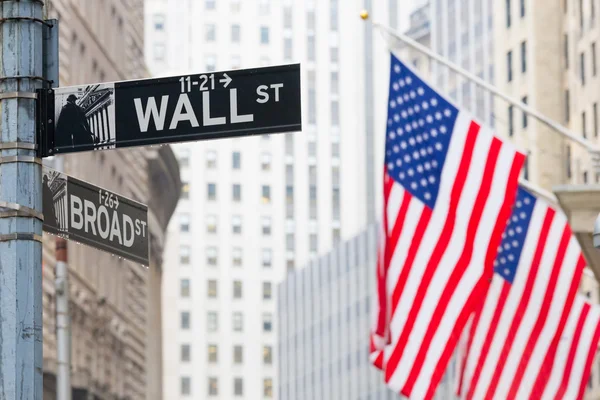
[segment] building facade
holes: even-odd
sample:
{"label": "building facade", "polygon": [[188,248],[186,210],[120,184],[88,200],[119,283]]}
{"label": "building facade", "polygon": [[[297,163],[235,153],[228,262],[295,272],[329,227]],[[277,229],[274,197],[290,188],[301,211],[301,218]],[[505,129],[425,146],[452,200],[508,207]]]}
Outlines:
{"label": "building facade", "polygon": [[174,75],[301,62],[303,133],[199,142],[175,146],[181,165],[185,190],[169,232],[166,260],[169,266],[164,281],[164,397],[171,399],[195,397],[222,398],[276,398],[277,357],[275,344],[277,335],[275,286],[287,274],[316,256],[329,250],[334,244],[359,232],[375,215],[380,182],[379,166],[383,161],[383,135],[377,135],[385,125],[388,68],[386,44],[358,17],[357,10],[366,7],[381,15],[398,14],[397,1],[381,0],[286,0],[278,1],[258,0],[230,1],[146,0],[146,47],[149,67],[154,75]]}
{"label": "building facade", "polygon": [[[146,268],[104,252],[72,242],[68,243],[70,294],[73,399],[162,399],[161,285],[163,270],[162,256],[167,225],[179,198],[180,188],[179,168],[173,151],[168,146],[159,148],[135,148],[124,150],[99,151],[63,156],[63,172],[149,205],[150,265]],[[47,16],[59,19],[60,86],[148,77],[143,57],[143,0],[115,1],[91,1],[53,0],[47,3]],[[55,242],[54,236],[44,235],[43,262],[44,399],[55,399],[56,381],[55,290],[54,284]],[[98,113],[89,116],[97,129],[100,125],[102,99],[95,99]]]}

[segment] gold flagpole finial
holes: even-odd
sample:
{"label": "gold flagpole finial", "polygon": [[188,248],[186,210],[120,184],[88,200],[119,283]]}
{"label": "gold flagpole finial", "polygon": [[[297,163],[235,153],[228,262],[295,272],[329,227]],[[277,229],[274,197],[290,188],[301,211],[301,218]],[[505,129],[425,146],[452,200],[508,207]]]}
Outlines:
{"label": "gold flagpole finial", "polygon": [[362,9],[364,10],[361,10],[360,15],[361,19],[366,20],[369,18],[369,13],[366,9]]}

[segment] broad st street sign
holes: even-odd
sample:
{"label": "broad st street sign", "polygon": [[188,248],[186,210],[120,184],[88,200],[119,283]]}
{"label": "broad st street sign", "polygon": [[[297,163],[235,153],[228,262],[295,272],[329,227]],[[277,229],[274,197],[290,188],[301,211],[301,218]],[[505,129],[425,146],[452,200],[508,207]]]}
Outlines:
{"label": "broad st street sign", "polygon": [[38,130],[42,156],[46,157],[64,153],[190,141],[218,138],[288,132],[301,130],[301,97],[300,64],[280,66],[141,80],[126,81],[40,90],[38,106]]}
{"label": "broad st street sign", "polygon": [[148,214],[148,208],[144,205],[111,192],[74,178],[44,166],[43,171],[43,210],[44,218],[43,229],[47,232],[97,248],[145,265],[149,265]]}

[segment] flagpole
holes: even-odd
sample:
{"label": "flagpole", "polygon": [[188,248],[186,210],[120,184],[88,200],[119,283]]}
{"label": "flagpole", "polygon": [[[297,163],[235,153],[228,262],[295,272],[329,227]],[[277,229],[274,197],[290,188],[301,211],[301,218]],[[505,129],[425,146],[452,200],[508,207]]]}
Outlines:
{"label": "flagpole", "polygon": [[[542,123],[561,134],[566,138],[578,143],[592,153],[600,155],[600,147],[593,143],[583,138],[578,136],[562,125],[553,120],[524,103],[507,95],[499,90],[494,86],[456,64],[455,64],[404,34],[394,30],[386,25],[373,21],[373,26],[381,30],[400,41],[440,63],[467,79],[486,90],[501,98]],[[368,20],[368,13],[362,11],[361,16],[365,21]]]}

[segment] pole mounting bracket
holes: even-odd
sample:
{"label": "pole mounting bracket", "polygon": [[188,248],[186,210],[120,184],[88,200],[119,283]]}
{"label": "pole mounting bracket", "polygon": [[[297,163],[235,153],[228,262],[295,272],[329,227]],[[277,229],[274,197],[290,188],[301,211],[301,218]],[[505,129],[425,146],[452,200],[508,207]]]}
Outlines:
{"label": "pole mounting bracket", "polygon": [[38,148],[37,144],[32,143],[20,142],[2,142],[4,143],[0,143],[0,150],[15,149],[33,150],[37,150]]}
{"label": "pole mounting bracket", "polygon": [[10,92],[0,93],[0,100],[5,99],[21,98],[26,99],[37,99],[37,93],[35,92],[13,91],[15,92]]}
{"label": "pole mounting bracket", "polygon": [[17,156],[12,156],[0,157],[0,165],[2,164],[13,163],[21,162],[28,163],[34,163],[40,165],[42,165],[42,161],[40,158],[33,156],[25,156],[19,155]]}
{"label": "pole mounting bracket", "polygon": [[0,201],[0,218],[19,217],[33,217],[43,222],[44,220],[44,216],[42,212],[39,212],[31,208],[18,204],[4,201]]}
{"label": "pole mounting bracket", "polygon": [[27,240],[39,242],[41,243],[42,241],[42,236],[37,234],[31,233],[13,233],[9,234],[0,234],[0,242],[4,242],[22,240]]}

